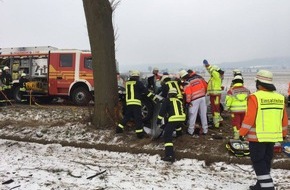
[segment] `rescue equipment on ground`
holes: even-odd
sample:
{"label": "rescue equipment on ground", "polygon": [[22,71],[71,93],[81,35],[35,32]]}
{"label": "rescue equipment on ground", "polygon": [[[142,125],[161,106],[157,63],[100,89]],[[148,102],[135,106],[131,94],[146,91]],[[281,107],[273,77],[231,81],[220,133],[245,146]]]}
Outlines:
{"label": "rescue equipment on ground", "polygon": [[248,141],[244,141],[231,139],[230,140],[226,145],[226,148],[236,156],[239,157],[248,156],[250,154],[249,149],[249,145]]}

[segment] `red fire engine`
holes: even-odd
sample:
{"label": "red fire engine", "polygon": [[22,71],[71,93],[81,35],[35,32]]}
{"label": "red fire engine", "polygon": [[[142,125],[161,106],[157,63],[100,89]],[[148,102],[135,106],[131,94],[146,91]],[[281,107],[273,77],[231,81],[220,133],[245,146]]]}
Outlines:
{"label": "red fire engine", "polygon": [[41,46],[39,47],[29,47],[7,48],[0,48],[0,67],[9,66],[13,81],[12,84],[11,94],[15,101],[20,102],[24,98],[20,96],[20,90],[19,79],[22,73],[25,73],[29,80],[26,84],[26,92],[25,96],[32,96],[41,101],[50,101],[55,97],[70,98],[77,105],[87,105],[92,99],[94,89],[93,80],[92,60],[90,51],[70,49],[60,49],[49,46]]}

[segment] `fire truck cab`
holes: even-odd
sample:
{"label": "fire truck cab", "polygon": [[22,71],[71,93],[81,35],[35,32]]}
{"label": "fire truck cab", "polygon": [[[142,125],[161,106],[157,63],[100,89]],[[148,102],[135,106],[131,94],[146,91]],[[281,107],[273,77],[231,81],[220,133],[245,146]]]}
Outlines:
{"label": "fire truck cab", "polygon": [[[92,100],[94,88],[93,81],[92,59],[89,51],[70,49],[60,49],[49,46],[42,46],[38,47],[29,47],[7,48],[0,48],[0,68],[8,66],[13,79],[11,92],[11,96],[18,102],[22,101],[23,97],[24,96],[29,97],[30,96],[34,97],[40,101],[49,101],[56,97],[69,98],[77,105],[87,105]],[[29,80],[26,84],[26,92],[23,96],[20,91],[19,78],[24,72]]]}

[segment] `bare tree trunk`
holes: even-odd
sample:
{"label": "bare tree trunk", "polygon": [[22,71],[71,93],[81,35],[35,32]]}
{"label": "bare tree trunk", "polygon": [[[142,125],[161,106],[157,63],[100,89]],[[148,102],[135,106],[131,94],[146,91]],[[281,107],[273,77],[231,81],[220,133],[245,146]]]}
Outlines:
{"label": "bare tree trunk", "polygon": [[115,46],[114,31],[112,21],[112,13],[113,11],[109,0],[83,0],[83,4],[86,17],[88,31],[90,43],[92,54],[93,65],[94,81],[94,99],[95,103],[94,108],[93,125],[97,128],[103,127],[114,126],[115,124],[115,111],[118,104],[117,84],[116,73],[115,50]]}

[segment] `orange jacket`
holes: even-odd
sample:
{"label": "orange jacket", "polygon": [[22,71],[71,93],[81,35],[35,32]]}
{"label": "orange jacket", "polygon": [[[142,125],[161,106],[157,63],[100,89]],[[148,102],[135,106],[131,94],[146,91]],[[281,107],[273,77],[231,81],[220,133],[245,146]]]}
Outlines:
{"label": "orange jacket", "polygon": [[[243,121],[241,129],[239,131],[240,136],[242,136],[251,135],[256,136],[256,132],[251,131],[250,128],[255,128],[256,126],[255,121],[256,123],[256,117],[257,113],[258,105],[257,99],[255,95],[251,94],[248,98],[247,105],[247,109],[246,114]],[[283,137],[287,137],[286,136],[288,132],[287,126],[288,128],[288,117],[287,115],[286,108],[284,108],[282,123],[283,131]],[[249,141],[256,142],[258,142],[258,139],[256,138],[251,139],[251,138],[246,139]]]}
{"label": "orange jacket", "polygon": [[184,92],[186,96],[186,102],[189,103],[193,100],[197,99],[206,95],[206,87],[207,89],[206,83],[203,79],[199,78],[195,78],[195,79],[189,81],[188,85],[184,87]]}

